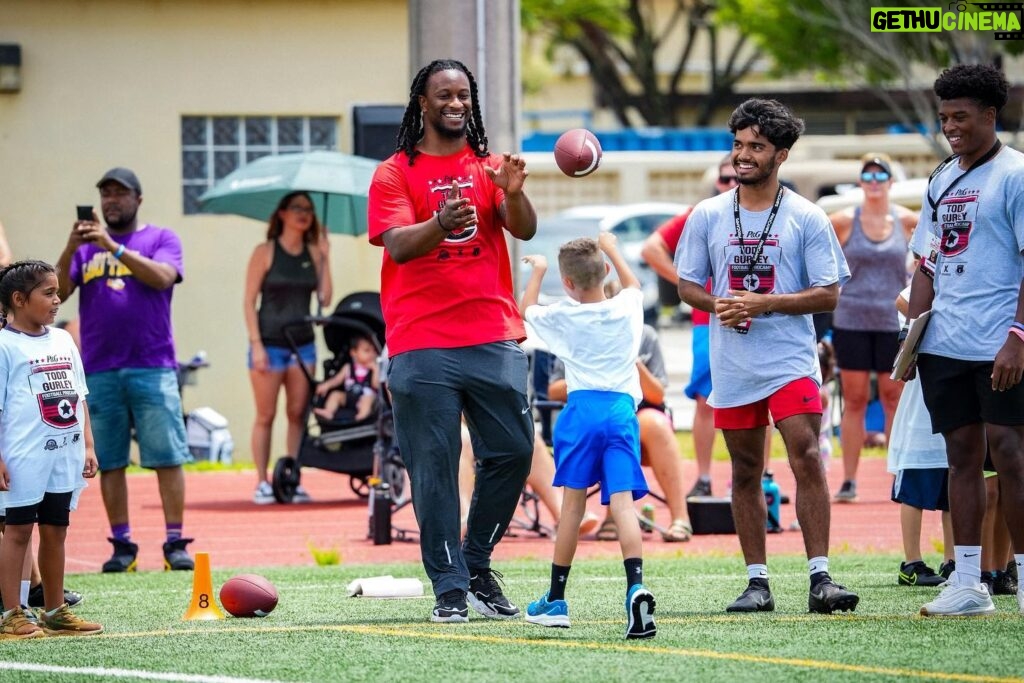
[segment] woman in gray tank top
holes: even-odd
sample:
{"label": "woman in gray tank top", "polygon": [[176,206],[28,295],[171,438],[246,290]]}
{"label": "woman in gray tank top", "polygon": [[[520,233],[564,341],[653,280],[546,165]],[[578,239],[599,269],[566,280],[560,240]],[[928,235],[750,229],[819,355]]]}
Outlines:
{"label": "woman in gray tank top", "polygon": [[903,384],[888,378],[898,346],[899,323],[894,302],[908,280],[907,260],[908,243],[918,218],[916,213],[904,207],[889,204],[889,191],[892,184],[891,159],[885,154],[870,153],[862,157],[862,169],[859,184],[865,194],[862,206],[835,212],[830,218],[851,270],[851,279],[842,289],[833,320],[833,342],[844,401],[840,439],[843,456],[844,482],[835,497],[836,502],[853,502],[857,499],[856,478],[861,451],[865,441],[865,415],[871,392],[871,372],[877,372],[879,397],[885,414],[885,436],[887,441]]}

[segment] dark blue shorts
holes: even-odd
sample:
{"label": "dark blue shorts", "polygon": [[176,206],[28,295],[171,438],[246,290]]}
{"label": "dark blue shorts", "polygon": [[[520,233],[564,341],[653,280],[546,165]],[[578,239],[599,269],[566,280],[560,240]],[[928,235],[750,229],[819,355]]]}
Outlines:
{"label": "dark blue shorts", "polygon": [[928,468],[926,469],[905,469],[897,472],[893,485],[891,500],[924,510],[939,510],[949,512],[948,485],[948,468]]}
{"label": "dark blue shorts", "polygon": [[639,428],[632,397],[619,392],[578,390],[569,393],[567,405],[562,411],[555,426],[553,440],[556,471],[553,485],[585,490],[596,483],[600,483],[602,504],[608,505],[612,493],[631,491],[635,501],[649,492],[640,464]]}

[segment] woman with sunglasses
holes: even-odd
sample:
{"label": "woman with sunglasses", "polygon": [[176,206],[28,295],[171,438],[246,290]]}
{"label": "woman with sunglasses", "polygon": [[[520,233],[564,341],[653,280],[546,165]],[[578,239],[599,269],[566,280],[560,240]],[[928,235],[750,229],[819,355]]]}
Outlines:
{"label": "woman with sunglasses", "polygon": [[834,498],[836,502],[850,503],[857,499],[856,479],[861,450],[865,441],[865,415],[871,392],[871,371],[877,372],[878,391],[885,417],[885,435],[887,443],[903,384],[889,377],[898,347],[899,322],[892,301],[906,285],[908,276],[907,265],[908,243],[918,219],[917,213],[888,201],[892,181],[892,160],[886,154],[870,153],[863,156],[859,184],[864,194],[864,204],[834,213],[830,218],[851,270],[851,280],[842,288],[833,319],[833,343],[844,402],[840,439],[843,456],[844,482]]}

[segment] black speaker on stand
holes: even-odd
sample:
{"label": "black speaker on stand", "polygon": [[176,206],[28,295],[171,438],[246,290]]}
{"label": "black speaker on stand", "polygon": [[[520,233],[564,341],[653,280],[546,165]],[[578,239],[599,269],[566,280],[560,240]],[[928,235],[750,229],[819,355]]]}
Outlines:
{"label": "black speaker on stand", "polygon": [[372,159],[383,160],[391,156],[396,150],[397,136],[405,111],[405,105],[354,105],[353,110],[353,120],[354,154]]}

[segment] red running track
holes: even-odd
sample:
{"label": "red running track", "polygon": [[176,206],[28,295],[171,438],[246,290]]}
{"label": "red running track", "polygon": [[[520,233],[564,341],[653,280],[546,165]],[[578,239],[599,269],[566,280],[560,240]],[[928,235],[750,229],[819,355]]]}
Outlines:
{"label": "red running track", "polygon": [[[210,552],[213,568],[226,568],[314,564],[308,543],[321,548],[338,547],[343,563],[381,563],[420,559],[417,542],[399,542],[375,547],[367,537],[367,504],[350,491],[347,475],[304,467],[301,480],[315,502],[307,504],[258,506],[250,502],[254,484],[254,472],[188,472],[185,535],[196,539],[189,550]],[[831,551],[901,552],[898,506],[890,501],[891,476],[885,472],[885,459],[874,457],[861,461],[858,486],[860,498],[856,504],[832,504]],[[109,532],[97,480],[82,495],[79,508],[73,515],[67,542],[67,572],[96,572],[110,555]],[[162,569],[163,518],[154,474],[146,473],[128,476],[133,540],[140,545],[139,567],[141,571]],[[701,535],[686,543],[667,543],[656,533],[645,536],[645,555],[740,554],[736,535]],[[553,541],[522,531],[513,537],[505,537],[495,552],[495,559],[527,557],[550,558]],[[802,535],[797,531],[768,535],[768,554],[803,554]],[[579,544],[578,557],[619,557],[618,543],[585,539]],[[922,547],[930,552],[933,539],[942,539],[938,513],[928,513],[925,518]],[[715,495],[722,495],[730,478],[728,463],[714,462]],[[784,464],[776,463],[776,481],[795,500],[792,474]],[[411,505],[395,514],[393,525],[416,530]],[[842,463],[834,462],[828,476],[831,493],[838,489]],[[782,524],[787,528],[795,518],[795,506],[791,504],[781,507]],[[656,503],[656,522],[666,525],[671,521],[666,507]],[[688,460],[683,466],[688,487],[695,478],[696,465]],[[604,516],[596,499],[591,499],[591,510]],[[541,519],[550,523],[546,510]]]}

